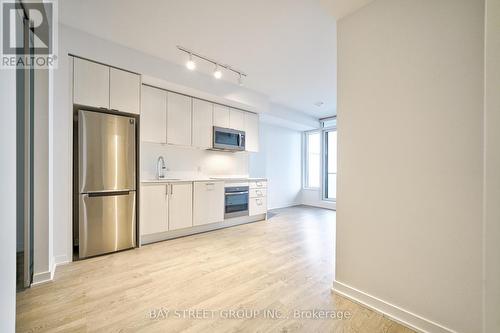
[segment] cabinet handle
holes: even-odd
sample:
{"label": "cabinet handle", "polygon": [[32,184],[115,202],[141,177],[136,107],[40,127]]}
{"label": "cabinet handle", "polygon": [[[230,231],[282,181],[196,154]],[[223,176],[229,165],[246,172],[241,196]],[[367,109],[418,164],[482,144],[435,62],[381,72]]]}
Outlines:
{"label": "cabinet handle", "polygon": [[173,195],[173,184],[170,184],[170,195]]}

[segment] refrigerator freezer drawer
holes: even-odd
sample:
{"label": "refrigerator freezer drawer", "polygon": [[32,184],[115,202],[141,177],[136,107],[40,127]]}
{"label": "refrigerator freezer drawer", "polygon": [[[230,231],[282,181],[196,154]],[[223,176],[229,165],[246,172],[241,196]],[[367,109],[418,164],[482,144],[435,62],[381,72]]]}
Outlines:
{"label": "refrigerator freezer drawer", "polygon": [[135,191],[121,193],[116,195],[88,194],[80,194],[79,215],[79,257],[83,258],[135,247],[136,231]]}
{"label": "refrigerator freezer drawer", "polygon": [[136,158],[136,145],[135,141],[136,131],[134,118],[90,111],[78,110],[78,121],[79,187],[79,193],[84,193],[102,191],[135,190],[136,172],[135,168]]}

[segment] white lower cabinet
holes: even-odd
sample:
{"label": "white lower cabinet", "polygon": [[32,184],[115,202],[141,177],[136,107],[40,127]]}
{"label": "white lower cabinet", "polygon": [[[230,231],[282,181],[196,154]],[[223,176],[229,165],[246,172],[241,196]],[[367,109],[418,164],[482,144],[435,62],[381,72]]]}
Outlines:
{"label": "white lower cabinet", "polygon": [[174,230],[191,227],[193,226],[192,209],[193,208],[192,203],[192,183],[174,183],[170,184],[169,203],[169,212],[168,216],[169,224],[169,231]]}
{"label": "white lower cabinet", "polygon": [[267,202],[266,197],[261,197],[257,198],[250,198],[249,201],[249,216],[252,216],[261,214],[265,214],[267,211]]}
{"label": "white lower cabinet", "polygon": [[141,186],[140,201],[140,231],[141,235],[148,235],[168,231],[168,216],[169,200],[167,192],[168,187],[167,184],[149,184]]}
{"label": "white lower cabinet", "polygon": [[222,222],[224,219],[224,182],[220,181],[216,181],[212,182],[195,182],[194,187],[193,218],[193,225],[200,225],[218,222]]}
{"label": "white lower cabinet", "polygon": [[171,184],[146,184],[141,186],[140,209],[140,231],[141,235],[149,235],[184,228],[192,227],[192,183],[175,183]]}
{"label": "white lower cabinet", "polygon": [[261,181],[253,181],[249,183],[249,216],[259,215],[267,213],[267,181]]}
{"label": "white lower cabinet", "polygon": [[[185,181],[169,183],[143,183],[140,188],[140,235],[146,237],[142,239],[143,244],[152,242],[166,239],[172,236],[176,237],[190,234],[189,228],[215,223],[213,226],[202,227],[203,231],[224,227],[224,222],[225,188],[224,180],[208,180],[206,181]],[[267,181],[249,181],[249,217],[267,214]],[[166,232],[175,230],[182,230],[171,234]],[[251,222],[252,218],[247,221],[243,219],[241,223]],[[193,228],[193,233],[200,230],[200,228]]]}

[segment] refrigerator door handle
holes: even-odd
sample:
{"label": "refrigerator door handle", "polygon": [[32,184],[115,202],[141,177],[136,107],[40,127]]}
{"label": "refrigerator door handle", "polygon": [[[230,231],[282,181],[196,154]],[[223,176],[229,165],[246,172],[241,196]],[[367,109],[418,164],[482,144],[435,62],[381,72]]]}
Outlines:
{"label": "refrigerator door handle", "polygon": [[121,190],[119,191],[109,191],[91,192],[85,193],[90,197],[112,196],[128,195],[131,191],[129,190]]}

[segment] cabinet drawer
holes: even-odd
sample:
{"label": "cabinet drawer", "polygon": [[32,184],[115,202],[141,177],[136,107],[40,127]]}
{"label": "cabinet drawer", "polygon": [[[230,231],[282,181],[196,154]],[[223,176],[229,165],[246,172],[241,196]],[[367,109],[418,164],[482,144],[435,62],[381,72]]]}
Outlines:
{"label": "cabinet drawer", "polygon": [[265,197],[267,196],[267,189],[265,188],[252,188],[254,189],[250,189],[250,194],[249,192],[250,198]]}
{"label": "cabinet drawer", "polygon": [[265,197],[261,198],[250,198],[249,201],[249,215],[251,216],[255,215],[264,214],[267,212],[267,201]]}
{"label": "cabinet drawer", "polygon": [[267,181],[252,181],[248,183],[250,184],[249,185],[250,189],[261,188],[267,188]]}

